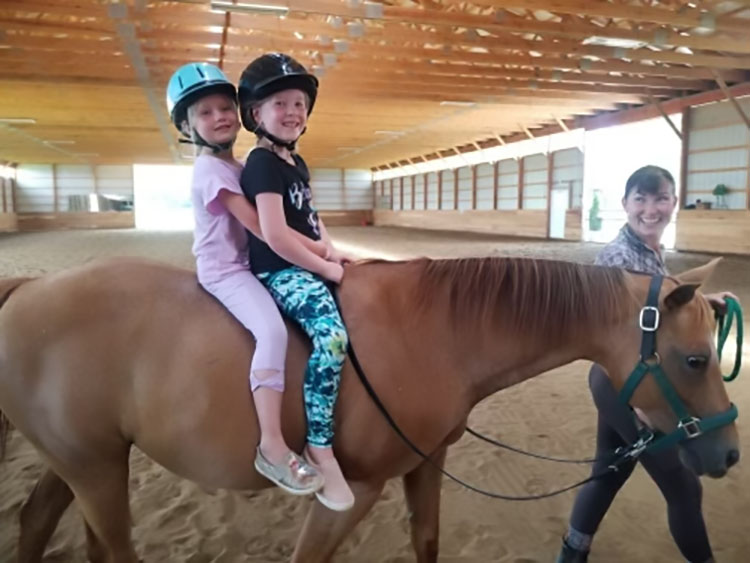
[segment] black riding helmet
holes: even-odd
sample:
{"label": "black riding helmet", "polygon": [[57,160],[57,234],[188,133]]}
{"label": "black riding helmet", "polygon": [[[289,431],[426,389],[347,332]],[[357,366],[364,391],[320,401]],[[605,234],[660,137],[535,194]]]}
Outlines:
{"label": "black riding helmet", "polygon": [[252,108],[259,102],[278,92],[289,89],[297,89],[306,93],[309,99],[308,117],[311,113],[317,96],[318,78],[307,72],[304,66],[291,57],[281,53],[269,53],[261,56],[253,61],[246,67],[241,76],[239,82],[238,94],[242,124],[246,130],[253,132],[260,136],[265,136],[275,143],[293,149],[295,143],[286,143],[270,135],[258,125],[252,115]]}

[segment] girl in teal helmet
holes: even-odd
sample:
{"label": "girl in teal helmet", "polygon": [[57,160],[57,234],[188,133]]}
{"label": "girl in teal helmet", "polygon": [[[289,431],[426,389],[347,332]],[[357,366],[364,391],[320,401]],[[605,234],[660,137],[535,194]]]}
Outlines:
{"label": "girl in teal helmet", "polygon": [[[344,273],[342,265],[346,258],[334,249],[324,226],[313,206],[309,172],[304,161],[295,151],[297,140],[303,133],[317,96],[318,80],[290,56],[278,53],[262,55],[247,66],[240,79],[239,94],[243,125],[258,136],[256,148],[249,154],[241,179],[242,190],[258,208],[262,237],[251,236],[252,268],[285,313],[296,321],[310,338],[313,348],[305,374],[304,397],[308,425],[306,457],[324,475],[325,485],[316,494],[319,501],[332,510],[348,510],[354,504],[354,496],[333,453],[334,409],[337,400],[341,373],[346,357],[348,341],[347,333],[328,284],[340,282]],[[324,258],[316,255],[289,235],[290,228],[315,241],[323,241],[330,251]]]}
{"label": "girl in teal helmet", "polygon": [[[237,111],[235,88],[218,68],[206,63],[190,63],[178,69],[171,78],[167,90],[167,105],[172,121],[197,147],[193,174],[192,195],[195,223],[193,252],[196,257],[198,282],[225,306],[255,337],[256,347],[250,368],[249,381],[259,422],[260,438],[255,460],[255,469],[275,484],[294,494],[312,494],[324,484],[320,473],[288,447],[281,432],[281,411],[287,341],[286,327],[273,298],[250,271],[247,230],[262,237],[256,210],[243,195],[239,182],[242,166],[233,156],[233,146],[240,127]],[[323,253],[327,251],[324,245],[291,233],[312,252]]]}

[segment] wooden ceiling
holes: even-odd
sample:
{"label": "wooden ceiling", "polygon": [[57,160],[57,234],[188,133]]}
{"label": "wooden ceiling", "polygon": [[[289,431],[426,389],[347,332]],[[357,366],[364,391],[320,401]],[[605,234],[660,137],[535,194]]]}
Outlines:
{"label": "wooden ceiling", "polygon": [[[213,10],[209,0],[160,1],[156,0],[1,0],[0,5],[0,162],[167,163],[179,158],[177,136],[166,115],[164,96],[167,79],[179,65],[195,60],[218,63],[233,81],[253,58],[267,51],[288,52],[321,76],[320,96],[300,149],[310,165],[320,167],[376,168],[428,155],[447,154],[504,142],[546,126],[546,130],[575,126],[584,116],[715,89],[717,78],[731,85],[750,80],[750,0],[398,0],[383,3],[358,0],[257,0],[261,4],[288,7],[285,16]],[[237,154],[251,147],[251,134],[241,133]],[[9,118],[31,118],[34,124],[3,122]],[[249,4],[253,0],[225,0],[223,4]]]}

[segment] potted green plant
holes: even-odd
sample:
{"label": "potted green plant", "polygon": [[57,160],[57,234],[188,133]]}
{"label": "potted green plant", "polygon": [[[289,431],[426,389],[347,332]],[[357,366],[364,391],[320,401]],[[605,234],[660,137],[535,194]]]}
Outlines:
{"label": "potted green plant", "polygon": [[598,192],[595,190],[592,204],[589,213],[589,231],[599,231],[602,226],[602,220],[599,214],[600,212],[600,205],[599,201]]}
{"label": "potted green plant", "polygon": [[712,193],[716,198],[716,208],[727,208],[725,197],[730,191],[728,187],[723,183],[719,183],[713,188]]}

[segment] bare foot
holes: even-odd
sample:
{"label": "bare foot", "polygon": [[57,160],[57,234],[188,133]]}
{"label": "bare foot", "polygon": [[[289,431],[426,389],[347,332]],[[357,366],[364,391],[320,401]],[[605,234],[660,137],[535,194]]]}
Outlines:
{"label": "bare foot", "polygon": [[319,501],[328,508],[335,511],[347,511],[353,506],[355,498],[348,484],[334,455],[331,447],[315,447],[308,444],[304,453],[306,459],[324,476],[324,486],[315,494]]}

